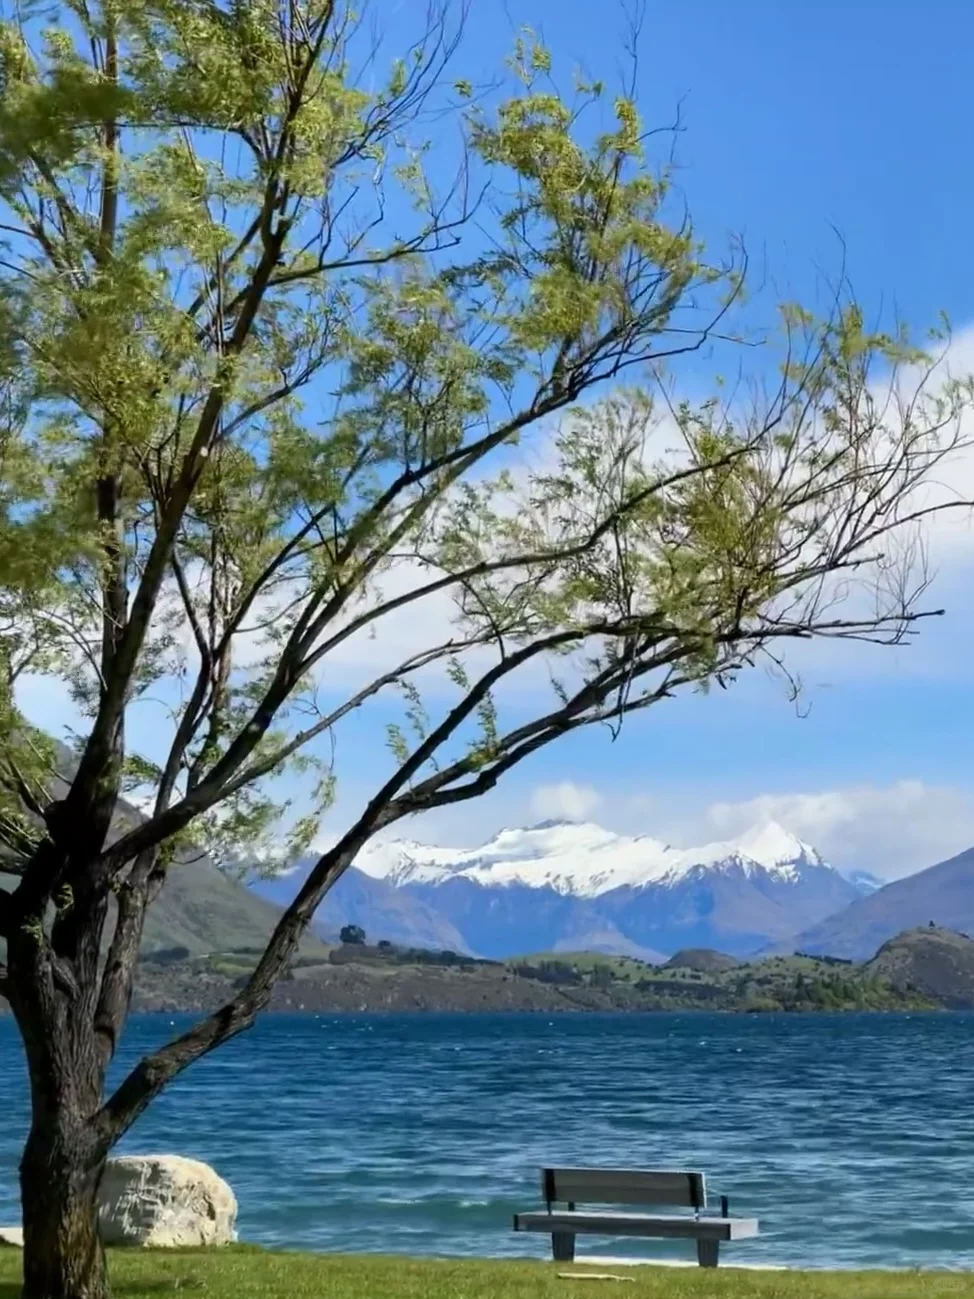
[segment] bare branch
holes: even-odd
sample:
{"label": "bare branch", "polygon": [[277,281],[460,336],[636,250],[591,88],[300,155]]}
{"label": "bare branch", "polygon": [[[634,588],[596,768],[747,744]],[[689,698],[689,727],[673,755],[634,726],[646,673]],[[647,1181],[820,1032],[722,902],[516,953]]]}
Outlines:
{"label": "bare branch", "polygon": [[244,769],[224,787],[221,797],[228,798],[238,791],[280,768],[287,759],[323,733],[331,730],[346,716],[357,709],[382,690],[433,664],[473,647],[477,642],[472,640],[447,643],[411,657],[392,670],[378,677],[354,694],[340,706],[319,719],[314,725],[298,732],[290,741],[253,765]]}

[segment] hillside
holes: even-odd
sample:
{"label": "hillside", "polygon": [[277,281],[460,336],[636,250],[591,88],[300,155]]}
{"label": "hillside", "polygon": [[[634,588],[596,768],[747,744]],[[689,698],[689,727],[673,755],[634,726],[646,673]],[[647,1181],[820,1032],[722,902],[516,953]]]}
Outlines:
{"label": "hillside", "polygon": [[[861,964],[804,957],[779,957],[707,971],[689,968],[657,968],[626,957],[545,953],[498,963],[453,954],[424,952],[383,945],[378,947],[344,946],[331,950],[327,960],[304,957],[274,993],[273,1008],[317,1013],[395,1011],[487,1012],[526,1011],[681,1011],[792,1012],[932,1009],[941,1004],[974,1004],[974,987],[941,981],[937,998],[917,990],[905,974],[894,982],[882,975],[881,952],[873,963]],[[146,959],[140,968],[135,1001],[136,1009],[172,1012],[209,1010],[228,998],[253,965],[253,955],[228,953],[182,962]],[[974,942],[959,940],[970,949],[957,968],[974,961]]]}
{"label": "hillside", "polygon": [[911,989],[949,1008],[974,1008],[974,942],[965,936],[950,930],[936,927],[926,927],[905,932],[884,944],[866,968],[876,977],[900,990]]}
{"label": "hillside", "polygon": [[[499,961],[519,952],[586,950],[659,962],[683,948],[716,948],[742,958],[788,938],[858,899],[867,884],[856,885],[826,863],[816,851],[773,823],[763,824],[737,839],[680,850],[645,836],[620,836],[593,824],[550,821],[522,829],[506,828],[478,848],[459,849],[400,840],[370,843],[324,902],[316,920],[319,933],[332,937],[345,922],[405,944],[446,947]],[[262,896],[286,903],[307,873],[310,862],[286,877],[251,885]]]}
{"label": "hillside", "polygon": [[682,949],[671,957],[665,964],[665,969],[687,969],[710,973],[722,973],[737,967],[741,962],[726,954],[712,949]]}
{"label": "hillside", "polygon": [[[183,947],[196,954],[264,946],[281,915],[281,909],[254,895],[242,883],[220,871],[208,858],[191,864],[176,863],[171,870],[161,894],[147,916],[142,948],[147,952]],[[323,946],[316,937],[306,939],[303,950],[323,951]]]}
{"label": "hillside", "polygon": [[[326,941],[336,939],[341,928],[347,924],[359,925],[369,933],[380,934],[389,941],[406,946],[436,950],[447,949],[464,952],[469,950],[459,930],[447,918],[418,898],[381,879],[371,877],[353,868],[347,871],[328,893],[315,915],[314,923],[317,934]],[[295,871],[286,875],[254,880],[249,887],[259,897],[277,906],[285,906],[294,895],[296,880],[304,877],[314,861],[309,858],[297,864]]]}
{"label": "hillside", "polygon": [[[188,864],[175,862],[160,895],[147,914],[142,946],[144,954],[181,949],[194,956],[233,950],[263,948],[282,913],[279,908],[255,896],[239,882],[221,872],[207,858]],[[324,956],[326,948],[317,936],[309,936],[303,943],[302,952]],[[17,881],[0,875],[0,886],[13,887]],[[0,955],[6,946],[0,938]]]}
{"label": "hillside", "polygon": [[974,852],[973,848],[948,860],[886,885],[804,931],[776,949],[829,955],[858,960],[866,959],[887,941],[902,932],[934,924],[958,931],[974,933]]}
{"label": "hillside", "polygon": [[[398,1011],[472,1012],[657,1011],[794,1012],[889,1011],[974,1008],[974,942],[960,934],[932,930],[903,934],[863,964],[833,958],[777,957],[738,963],[720,952],[685,953],[677,964],[659,968],[628,957],[605,957],[590,953],[545,953],[499,962],[480,960],[452,952],[434,952],[397,947],[384,941],[377,946],[347,945],[303,953],[274,993],[271,1009],[320,1013]],[[174,952],[147,953],[139,966],[133,1006],[136,1011],[207,1012],[229,1000],[253,967],[258,951],[250,949],[181,958]]]}

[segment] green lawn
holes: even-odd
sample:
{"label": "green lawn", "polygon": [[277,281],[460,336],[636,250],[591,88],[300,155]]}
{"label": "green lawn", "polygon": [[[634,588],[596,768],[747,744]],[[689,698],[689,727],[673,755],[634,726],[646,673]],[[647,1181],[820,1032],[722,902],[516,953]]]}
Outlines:
{"label": "green lawn", "polygon": [[[974,1275],[925,1273],[785,1273],[737,1271],[730,1267],[712,1271],[638,1267],[630,1270],[631,1283],[559,1279],[558,1272],[580,1270],[567,1265],[470,1261],[444,1262],[393,1258],[318,1256],[269,1252],[240,1247],[212,1252],[114,1252],[110,1262],[115,1299],[153,1299],[157,1296],[199,1294],[202,1299],[541,1299],[573,1299],[584,1296],[616,1296],[620,1299],[692,1299],[727,1296],[731,1299],[916,1299],[934,1296],[974,1296]],[[0,1299],[18,1299],[20,1251],[0,1249]],[[626,1270],[607,1266],[604,1270],[622,1276]]]}

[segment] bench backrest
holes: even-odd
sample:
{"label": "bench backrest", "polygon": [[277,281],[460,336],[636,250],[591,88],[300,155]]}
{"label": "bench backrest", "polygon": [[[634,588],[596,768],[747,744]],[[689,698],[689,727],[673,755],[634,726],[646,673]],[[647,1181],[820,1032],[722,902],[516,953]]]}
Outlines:
{"label": "bench backrest", "polygon": [[705,1176],[702,1172],[654,1170],[580,1168],[543,1168],[541,1172],[543,1197],[549,1207],[553,1204],[660,1205],[687,1207],[700,1211],[706,1204]]}

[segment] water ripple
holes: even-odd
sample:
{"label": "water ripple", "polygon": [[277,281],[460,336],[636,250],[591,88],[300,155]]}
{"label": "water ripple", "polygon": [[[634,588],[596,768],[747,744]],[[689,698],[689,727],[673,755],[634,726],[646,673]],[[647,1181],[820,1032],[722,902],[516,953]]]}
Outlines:
{"label": "water ripple", "polygon": [[[196,1065],[139,1122],[124,1144],[128,1151],[174,1151],[212,1163],[238,1192],[242,1238],[296,1248],[451,1254],[537,1255],[544,1240],[510,1233],[511,1213],[537,1203],[537,1165],[548,1162],[702,1167],[714,1188],[731,1194],[733,1212],[761,1218],[762,1238],[732,1250],[743,1261],[828,1266],[974,1267],[974,1207],[967,1192],[974,1173],[974,1112],[969,1103],[974,1072],[974,1016],[691,1016],[674,1015],[561,1018],[416,1016],[351,1018],[268,1016],[252,1033]],[[27,1117],[23,1064],[11,1021],[0,1018],[0,1221],[16,1221],[16,1169]],[[173,1031],[168,1017],[140,1017],[130,1025],[118,1072]],[[680,1254],[680,1244],[613,1244],[613,1254]]]}

